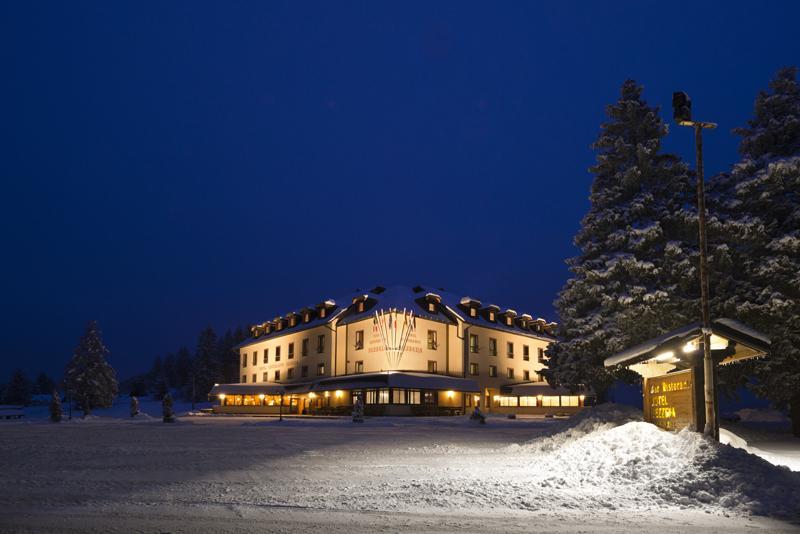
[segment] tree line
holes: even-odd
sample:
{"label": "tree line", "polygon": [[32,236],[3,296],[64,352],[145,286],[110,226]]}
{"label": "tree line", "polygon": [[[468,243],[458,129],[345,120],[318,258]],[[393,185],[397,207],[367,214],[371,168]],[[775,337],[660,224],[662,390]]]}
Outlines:
{"label": "tree line", "polygon": [[[694,173],[679,156],[662,151],[662,141],[669,127],[659,116],[660,109],[645,102],[642,86],[630,79],[623,84],[619,99],[607,107],[607,117],[593,146],[597,163],[588,170],[594,177],[590,193],[590,207],[574,240],[581,253],[567,261],[572,275],[554,302],[561,320],[558,341],[548,348],[549,363],[545,375],[549,383],[574,388],[588,384],[602,397],[616,379],[633,379],[626,369],[605,369],[603,360],[621,350],[700,319],[697,209]],[[707,180],[708,244],[712,317],[734,318],[768,335],[773,345],[768,359],[723,367],[720,372],[720,388],[728,394],[743,384],[781,408],[789,408],[794,434],[800,436],[800,178],[800,94],[796,66],[779,69],[766,90],[756,96],[751,119],[733,132],[740,136],[739,153],[742,158],[727,171]]]}

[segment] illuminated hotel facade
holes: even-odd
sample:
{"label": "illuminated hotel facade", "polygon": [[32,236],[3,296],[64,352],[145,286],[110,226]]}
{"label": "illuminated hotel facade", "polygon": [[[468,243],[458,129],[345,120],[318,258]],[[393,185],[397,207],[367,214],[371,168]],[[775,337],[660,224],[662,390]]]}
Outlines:
{"label": "illuminated hotel facade", "polygon": [[388,289],[379,287],[340,299],[330,299],[251,327],[252,337],[239,345],[240,383],[215,385],[211,393],[216,402],[212,410],[219,413],[349,414],[357,397],[361,395],[367,415],[453,415],[467,413],[479,404],[483,411],[526,414],[570,414],[590,402],[583,394],[550,388],[539,374],[545,365],[545,353],[555,324],[465,296],[457,296],[434,288],[397,286]]}

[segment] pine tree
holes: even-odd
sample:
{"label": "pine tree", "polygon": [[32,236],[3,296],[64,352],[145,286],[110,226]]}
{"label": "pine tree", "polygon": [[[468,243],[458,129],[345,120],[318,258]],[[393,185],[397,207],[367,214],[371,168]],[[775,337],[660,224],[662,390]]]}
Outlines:
{"label": "pine tree", "polygon": [[61,422],[63,416],[63,412],[61,400],[60,395],[57,390],[54,389],[52,392],[51,400],[49,408],[50,414],[50,418],[52,422]]}
{"label": "pine tree", "polygon": [[555,302],[561,321],[559,332],[560,340],[548,349],[549,367],[544,374],[551,384],[575,388],[580,385],[590,385],[601,397],[616,377],[603,366],[604,359],[621,350],[696,319],[699,308],[695,303],[699,290],[696,283],[696,218],[692,209],[692,190],[689,169],[674,155],[661,153],[661,139],[667,134],[667,127],[658,115],[658,108],[649,106],[642,98],[642,87],[629,79],[623,84],[619,100],[607,108],[608,117],[593,147],[597,153],[597,163],[590,170],[594,177],[590,195],[591,206],[574,240],[581,253],[568,261],[572,275]]}
{"label": "pine tree", "polygon": [[43,395],[47,394],[51,392],[55,389],[55,383],[45,372],[40,372],[36,380],[36,392]]}
{"label": "pine tree", "polygon": [[5,391],[5,402],[11,404],[15,404],[27,406],[31,401],[32,389],[32,385],[22,369],[17,368],[15,371]]}
{"label": "pine tree", "polygon": [[175,418],[173,408],[173,401],[171,396],[168,392],[163,398],[162,403],[163,418],[163,422],[168,423],[175,422]]}
{"label": "pine tree", "polygon": [[208,326],[199,335],[192,374],[195,382],[193,401],[206,398],[214,384],[222,382],[220,370],[218,364],[219,360],[218,355],[217,337],[212,327]]}
{"label": "pine tree", "polygon": [[710,211],[713,217],[710,231],[713,275],[717,283],[713,301],[715,315],[736,318],[768,335],[773,343],[769,357],[750,366],[731,366],[722,371],[725,381],[737,384],[746,382],[748,372],[752,372],[756,380],[752,386],[755,391],[780,406],[789,405],[795,435],[800,436],[800,135],[800,87],[796,80],[797,68],[782,68],[770,84],[771,92],[760,92],[755,101],[754,114],[747,127],[735,130],[742,138],[739,149],[743,159],[733,170],[712,180]]}
{"label": "pine tree", "polygon": [[118,385],[115,370],[106,362],[105,357],[109,352],[103,343],[101,333],[95,320],[87,324],[86,330],[65,370],[65,387],[78,402],[86,417],[91,411],[94,407],[110,407],[118,391]]}

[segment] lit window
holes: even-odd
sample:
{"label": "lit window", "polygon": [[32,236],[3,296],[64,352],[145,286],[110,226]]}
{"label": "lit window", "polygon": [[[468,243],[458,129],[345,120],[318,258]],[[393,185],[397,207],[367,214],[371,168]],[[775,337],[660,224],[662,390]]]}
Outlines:
{"label": "lit window", "polygon": [[518,407],[518,401],[517,397],[513,396],[501,396],[495,400],[498,406],[505,407]]}
{"label": "lit window", "polygon": [[530,358],[529,353],[529,346],[527,345],[523,345],[523,360],[525,361],[529,361]]}
{"label": "lit window", "polygon": [[304,322],[307,323],[310,321],[310,313],[306,311],[305,313],[304,311],[303,318]]}
{"label": "lit window", "polygon": [[519,405],[522,406],[534,407],[537,406],[537,398],[534,396],[521,396],[523,397],[519,397]]}
{"label": "lit window", "polygon": [[301,346],[301,352],[302,356],[307,356],[308,354],[308,338],[304,338],[302,341]]}
{"label": "lit window", "polygon": [[492,377],[496,377],[497,375],[497,367],[493,365],[490,365],[489,368],[489,376]]}
{"label": "lit window", "polygon": [[397,404],[406,404],[406,389],[392,389],[392,403]]}
{"label": "lit window", "polygon": [[542,406],[549,407],[555,407],[560,406],[559,396],[542,396]]}
{"label": "lit window", "polygon": [[408,390],[407,395],[407,400],[408,404],[420,404],[421,402],[420,391],[418,390]]}
{"label": "lit window", "polygon": [[510,359],[514,357],[514,346],[513,342],[507,342],[507,355]]}
{"label": "lit window", "polygon": [[294,357],[294,344],[293,342],[288,344],[288,359],[293,359]]}
{"label": "lit window", "polygon": [[355,350],[362,350],[364,347],[364,332],[363,330],[359,330],[355,332]]}
{"label": "lit window", "polygon": [[325,364],[323,363],[319,363],[317,366],[317,375],[319,376],[323,376],[325,373]]}
{"label": "lit window", "polygon": [[488,320],[494,322],[495,320],[495,312],[491,311],[490,311],[488,315]]}
{"label": "lit window", "polygon": [[435,303],[433,302],[428,302],[427,306],[428,308],[428,312],[435,313],[436,311]]}
{"label": "lit window", "polygon": [[470,375],[475,376],[479,375],[479,367],[478,363],[470,363],[469,366]]}
{"label": "lit window", "polygon": [[320,308],[319,314],[320,318],[325,318],[326,316],[326,310],[323,306],[323,308]]}
{"label": "lit window", "polygon": [[429,360],[427,363],[428,372],[431,373],[436,373],[437,371],[438,366],[436,361]]}
{"label": "lit window", "polygon": [[362,312],[365,310],[365,305],[364,301],[359,301],[357,304],[357,312],[361,313]]}
{"label": "lit window", "polygon": [[495,356],[497,355],[497,340],[494,338],[490,338],[489,341],[489,351],[490,355]]}
{"label": "lit window", "polygon": [[437,339],[437,332],[434,330],[427,330],[427,343],[428,349],[432,350],[436,350],[438,346]]}
{"label": "lit window", "polygon": [[390,393],[388,388],[383,388],[378,391],[378,404],[388,404],[389,402],[389,395]]}
{"label": "lit window", "polygon": [[478,336],[475,334],[470,334],[470,352],[473,353],[478,353]]}
{"label": "lit window", "polygon": [[561,402],[561,406],[570,406],[575,407],[579,406],[579,396],[561,396],[560,400]]}
{"label": "lit window", "polygon": [[364,371],[364,365],[363,361],[356,361],[355,364],[355,373],[363,373]]}
{"label": "lit window", "polygon": [[515,375],[514,369],[512,368],[507,368],[507,378],[510,379],[514,379]]}
{"label": "lit window", "polygon": [[476,317],[477,315],[477,309],[473,307],[472,306],[469,310],[469,313],[470,317]]}
{"label": "lit window", "polygon": [[317,336],[317,353],[321,353],[324,351],[325,341],[325,335],[323,334]]}

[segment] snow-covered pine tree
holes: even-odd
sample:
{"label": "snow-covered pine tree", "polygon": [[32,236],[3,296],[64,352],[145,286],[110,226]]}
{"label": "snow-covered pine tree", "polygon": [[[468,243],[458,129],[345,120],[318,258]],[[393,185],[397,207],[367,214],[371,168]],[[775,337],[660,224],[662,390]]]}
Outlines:
{"label": "snow-covered pine tree", "polygon": [[700,312],[695,300],[700,288],[696,280],[696,217],[692,210],[693,192],[688,168],[676,155],[661,153],[661,140],[667,133],[667,127],[659,116],[659,109],[648,105],[642,97],[642,86],[629,79],[623,84],[619,100],[607,108],[608,118],[593,146],[597,163],[590,170],[594,177],[590,195],[591,206],[575,238],[580,254],[568,261],[572,275],[555,302],[560,319],[559,340],[548,349],[549,363],[545,375],[550,384],[571,387],[588,384],[602,397],[615,376],[604,368],[602,361],[613,353],[696,319]]}
{"label": "snow-covered pine tree", "polygon": [[67,389],[78,402],[86,417],[94,407],[110,407],[118,391],[118,385],[115,370],[105,361],[105,355],[109,353],[108,349],[104,346],[101,335],[96,321],[90,321],[87,325],[86,330],[74,352],[73,356],[66,366],[64,382]]}
{"label": "snow-covered pine tree", "polygon": [[175,422],[175,418],[173,408],[173,400],[171,394],[167,393],[163,398],[162,403],[163,418],[163,422],[168,423]]}
{"label": "snow-covered pine tree", "polygon": [[51,399],[49,407],[50,414],[50,418],[52,422],[61,422],[63,416],[63,412],[60,394],[54,389],[52,392]]}
{"label": "snow-covered pine tree", "polygon": [[131,394],[130,399],[130,418],[134,418],[140,414],[139,402],[137,397]]}
{"label": "snow-covered pine tree", "polygon": [[742,138],[739,149],[743,159],[731,172],[714,178],[711,185],[710,206],[713,224],[710,231],[713,273],[719,285],[712,289],[715,315],[736,318],[769,335],[773,343],[770,357],[749,367],[724,369],[728,381],[741,381],[745,372],[751,371],[756,379],[753,390],[781,406],[790,405],[794,435],[800,436],[800,90],[796,79],[797,68],[781,68],[770,84],[770,92],[761,91],[756,98],[753,117],[746,127],[735,130]]}

